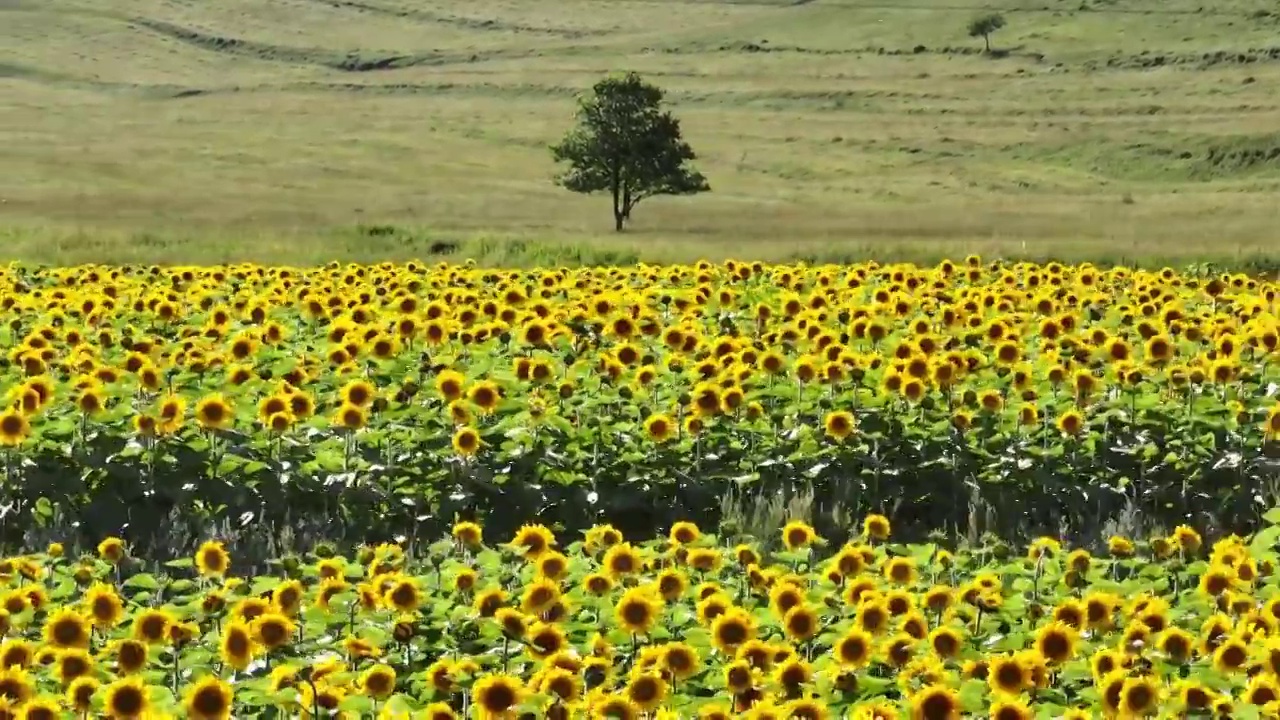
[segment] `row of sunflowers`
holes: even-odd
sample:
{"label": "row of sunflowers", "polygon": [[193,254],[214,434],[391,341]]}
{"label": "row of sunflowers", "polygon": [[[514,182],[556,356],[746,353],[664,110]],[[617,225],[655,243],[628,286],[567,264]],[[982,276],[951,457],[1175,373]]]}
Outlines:
{"label": "row of sunflowers", "polygon": [[480,525],[460,520],[442,540],[422,546],[375,545],[344,556],[322,545],[306,556],[281,557],[269,575],[238,577],[224,543],[211,539],[161,572],[145,573],[125,541],[108,537],[93,554],[69,558],[61,546],[0,560],[4,589],[0,612],[0,711],[5,717],[226,720],[230,718],[528,719],[537,718],[692,718],[914,720],[1185,717],[1260,718],[1280,713],[1280,595],[1275,574],[1280,527],[1270,526],[1253,537],[1205,538],[1188,525],[1145,541],[1113,536],[1094,553],[1041,536],[1019,554],[1002,545],[948,548],[896,542],[888,517],[870,514],[850,541],[837,546],[800,520],[786,524],[770,551],[746,537],[728,541],[681,521],[646,542],[629,543],[615,527],[599,524],[573,538],[528,524],[504,542],[488,543]]}
{"label": "row of sunflowers", "polygon": [[131,542],[150,547],[180,522],[282,527],[304,520],[335,522],[358,538],[429,534],[458,512],[503,507],[506,519],[541,517],[572,530],[609,520],[631,534],[689,516],[714,525],[728,489],[787,494],[803,487],[856,513],[913,508],[897,520],[907,532],[967,524],[973,507],[986,507],[991,531],[1095,524],[1133,508],[1170,526],[1191,514],[1235,527],[1257,518],[1257,487],[1275,472],[1280,311],[1276,284],[1241,276],[1210,276],[1077,265],[986,262],[972,257],[935,266],[741,263],[511,270],[419,263],[314,267],[5,267],[0,274],[3,471],[9,512],[0,539],[14,543],[34,529],[80,522],[87,539],[129,528]]}

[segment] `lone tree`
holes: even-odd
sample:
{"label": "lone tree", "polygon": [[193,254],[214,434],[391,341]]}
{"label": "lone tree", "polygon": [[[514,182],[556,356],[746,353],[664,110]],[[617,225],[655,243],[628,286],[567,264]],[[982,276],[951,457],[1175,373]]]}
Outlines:
{"label": "lone tree", "polygon": [[968,26],[968,32],[970,37],[981,37],[984,39],[987,53],[991,53],[990,35],[1005,26],[1006,22],[1003,16],[998,13],[990,13],[973,19]]}
{"label": "lone tree", "polygon": [[663,90],[645,82],[635,72],[619,77],[609,77],[596,82],[591,94],[579,101],[576,126],[551,150],[556,162],[569,162],[569,169],[555,178],[556,183],[572,191],[587,194],[604,191],[611,193],[616,231],[622,231],[636,205],[643,199],[659,195],[690,195],[711,190],[706,178],[687,164],[696,157],[690,146],[682,140],[679,122],[671,113],[662,109]]}

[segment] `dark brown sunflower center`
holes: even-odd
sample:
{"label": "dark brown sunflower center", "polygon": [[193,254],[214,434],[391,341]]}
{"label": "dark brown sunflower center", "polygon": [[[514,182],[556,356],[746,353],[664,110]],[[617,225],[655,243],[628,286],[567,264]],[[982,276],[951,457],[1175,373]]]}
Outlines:
{"label": "dark brown sunflower center", "polygon": [[228,652],[234,656],[240,656],[248,654],[250,645],[249,638],[243,632],[235,632],[228,637],[227,646]]}
{"label": "dark brown sunflower center", "polygon": [[145,699],[141,691],[134,687],[122,687],[112,695],[109,702],[111,708],[117,715],[128,717],[139,715],[145,704]]}
{"label": "dark brown sunflower center", "polygon": [[1054,659],[1061,659],[1069,655],[1070,647],[1068,639],[1063,635],[1059,633],[1049,633],[1044,638],[1042,644],[1042,652],[1047,658]]}
{"label": "dark brown sunflower center", "polygon": [[1016,689],[1021,687],[1024,683],[1024,676],[1021,668],[1012,664],[1003,664],[998,669],[996,675],[996,681],[1002,688],[1009,689]]}
{"label": "dark brown sunflower center", "polygon": [[192,699],[192,705],[199,712],[208,715],[218,715],[226,709],[226,699],[220,688],[213,686],[198,689]]}
{"label": "dark brown sunflower center", "polygon": [[266,622],[261,626],[260,631],[263,642],[268,645],[275,646],[282,644],[288,639],[288,628],[281,623],[275,622]]}
{"label": "dark brown sunflower center", "polygon": [[736,645],[746,641],[747,629],[742,624],[735,622],[730,622],[724,624],[720,629],[718,634],[722,642],[727,645]]}
{"label": "dark brown sunflower center", "polygon": [[398,606],[406,606],[414,604],[416,600],[416,594],[413,588],[407,585],[399,585],[393,592],[391,597],[392,603]]}
{"label": "dark brown sunflower center", "polygon": [[568,699],[574,697],[574,687],[572,681],[566,677],[557,677],[548,684],[548,689],[554,694],[562,698]]}
{"label": "dark brown sunflower center", "polygon": [[19,701],[25,699],[29,689],[26,685],[19,681],[10,679],[6,680],[0,680],[0,696]]}
{"label": "dark brown sunflower center", "polygon": [[66,618],[55,623],[52,629],[52,634],[55,642],[61,645],[76,645],[83,641],[85,634],[83,626],[76,618]]}
{"label": "dark brown sunflower center", "polygon": [[852,638],[841,641],[840,648],[840,653],[843,659],[850,662],[856,662],[861,660],[866,654],[866,646],[864,642],[861,638]]}
{"label": "dark brown sunflower center", "polygon": [[938,693],[928,696],[921,705],[921,716],[927,720],[945,720],[950,717],[953,709],[953,704],[951,698],[945,694]]}
{"label": "dark brown sunflower center", "polygon": [[1151,691],[1147,686],[1139,684],[1129,690],[1126,697],[1126,701],[1129,706],[1136,709],[1145,708],[1150,705],[1154,697]]}
{"label": "dark brown sunflower center", "polygon": [[510,687],[500,684],[488,688],[480,700],[481,704],[488,710],[492,712],[502,712],[516,703],[516,695]]}
{"label": "dark brown sunflower center", "polygon": [[642,625],[648,621],[650,613],[648,607],[640,603],[629,603],[624,605],[622,614],[625,621],[631,625]]}
{"label": "dark brown sunflower center", "polygon": [[660,691],[657,682],[650,678],[640,678],[631,686],[630,695],[634,701],[641,704],[649,703],[658,697]]}
{"label": "dark brown sunflower center", "polygon": [[160,639],[164,636],[167,624],[166,620],[162,617],[156,616],[148,616],[142,623],[140,629],[140,633],[149,640],[156,640]]}

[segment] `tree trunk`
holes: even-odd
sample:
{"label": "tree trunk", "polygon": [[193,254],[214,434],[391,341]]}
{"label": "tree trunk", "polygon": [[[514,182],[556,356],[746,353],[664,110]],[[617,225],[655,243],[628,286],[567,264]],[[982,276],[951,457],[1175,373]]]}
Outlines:
{"label": "tree trunk", "polygon": [[991,53],[990,37],[989,34],[984,34],[984,39],[986,47],[986,53],[989,54]]}
{"label": "tree trunk", "polygon": [[615,174],[612,186],[613,213],[615,218],[615,231],[622,232],[626,214],[622,202],[620,181]]}

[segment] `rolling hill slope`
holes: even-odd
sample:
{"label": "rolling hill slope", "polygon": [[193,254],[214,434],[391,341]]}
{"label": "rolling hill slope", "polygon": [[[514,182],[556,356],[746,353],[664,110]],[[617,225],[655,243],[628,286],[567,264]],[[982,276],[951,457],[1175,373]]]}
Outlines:
{"label": "rolling hill slope", "polygon": [[[625,241],[656,257],[884,252],[910,255],[967,250],[1084,256],[1099,254],[1183,256],[1264,252],[1279,246],[1275,194],[1280,185],[1280,11],[1264,0],[1226,0],[1210,7],[1190,0],[1004,0],[992,3],[1008,20],[988,57],[964,27],[985,5],[961,0],[814,0],[797,2],[681,0],[442,0],[0,0],[0,223],[9,226],[14,254],[52,259],[168,259],[229,256],[294,257],[305,238],[362,223],[420,227],[448,236],[491,235],[612,244],[606,202],[554,188],[548,146],[570,125],[576,95],[609,70],[635,69],[667,89],[715,192],[644,207]],[[347,246],[306,245],[318,257],[369,252],[364,238]],[[412,238],[376,251],[390,256],[423,252]]]}

